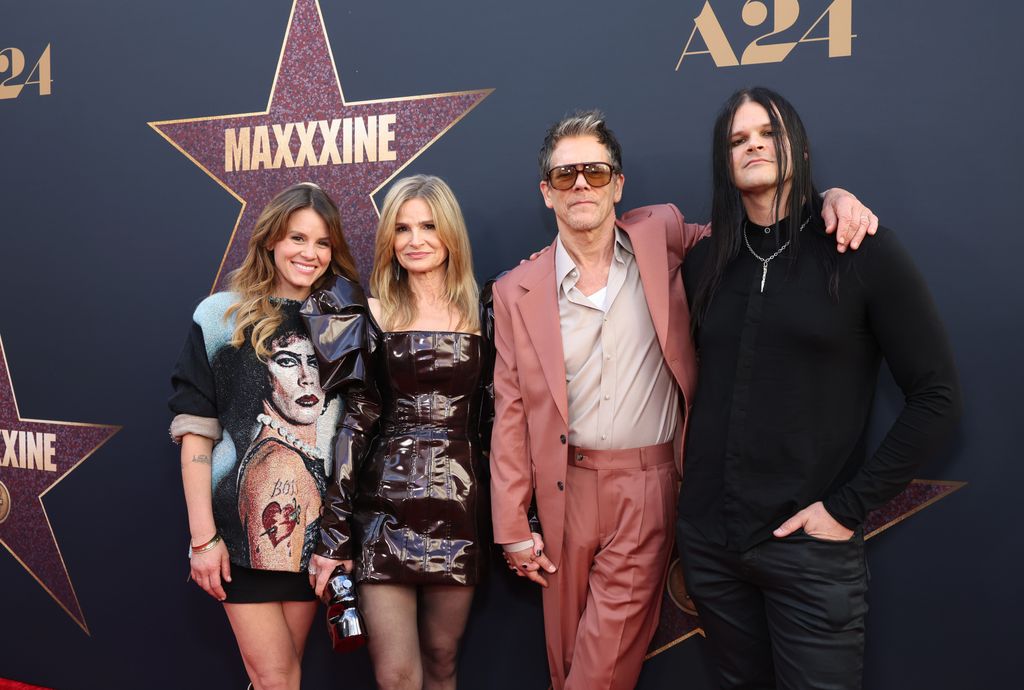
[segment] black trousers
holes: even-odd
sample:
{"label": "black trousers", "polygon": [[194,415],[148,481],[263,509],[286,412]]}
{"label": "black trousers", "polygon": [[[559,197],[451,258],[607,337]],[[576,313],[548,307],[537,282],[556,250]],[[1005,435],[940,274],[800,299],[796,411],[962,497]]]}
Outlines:
{"label": "black trousers", "polygon": [[677,539],[687,590],[694,602],[720,674],[720,687],[746,690],[775,689],[853,690],[861,688],[864,644],[864,621],[867,610],[866,593],[868,580],[862,532],[858,530],[849,542],[819,540],[800,531],[785,539],[772,539],[740,553],[709,542],[693,527],[681,519],[677,523]]}

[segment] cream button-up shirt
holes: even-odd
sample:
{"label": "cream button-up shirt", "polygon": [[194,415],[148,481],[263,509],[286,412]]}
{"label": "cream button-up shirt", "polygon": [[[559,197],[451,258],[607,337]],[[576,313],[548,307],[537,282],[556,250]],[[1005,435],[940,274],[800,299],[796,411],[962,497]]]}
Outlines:
{"label": "cream button-up shirt", "polygon": [[613,254],[606,287],[589,296],[577,289],[578,270],[559,237],[556,242],[555,271],[568,396],[569,443],[579,447],[598,450],[634,448],[673,441],[680,416],[678,387],[664,359],[645,297],[632,246],[628,236],[616,227]]}

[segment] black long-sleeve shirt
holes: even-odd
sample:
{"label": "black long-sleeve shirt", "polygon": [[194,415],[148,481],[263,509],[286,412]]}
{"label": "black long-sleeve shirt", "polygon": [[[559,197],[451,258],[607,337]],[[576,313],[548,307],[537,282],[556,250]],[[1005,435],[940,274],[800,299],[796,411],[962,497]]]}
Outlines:
{"label": "black long-sleeve shirt", "polygon": [[[700,362],[699,380],[689,426],[680,515],[714,542],[742,551],[770,538],[773,530],[798,511],[819,500],[836,520],[852,530],[862,523],[869,512],[891,499],[909,483],[921,462],[937,451],[955,425],[961,406],[957,375],[946,336],[924,281],[891,231],[883,228],[857,251],[838,255],[838,301],[829,295],[822,251],[835,252],[833,238],[825,234],[820,218],[815,217],[801,233],[799,253],[795,261],[788,250],[770,262],[765,285],[761,293],[762,265],[745,247],[727,268],[696,339]],[[869,455],[865,434],[883,356],[907,402],[879,447]],[[710,240],[701,241],[689,254],[683,268],[687,293],[693,296],[709,256]],[[747,231],[754,251],[766,259],[780,246],[776,237],[757,228]]]}

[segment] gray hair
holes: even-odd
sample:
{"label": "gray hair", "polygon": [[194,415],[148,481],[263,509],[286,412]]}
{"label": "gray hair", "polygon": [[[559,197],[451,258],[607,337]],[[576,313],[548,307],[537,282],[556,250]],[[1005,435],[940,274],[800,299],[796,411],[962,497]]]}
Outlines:
{"label": "gray hair", "polygon": [[551,158],[554,150],[560,140],[567,137],[593,136],[606,147],[611,165],[616,172],[622,172],[622,154],[620,144],[612,131],[606,126],[604,113],[594,108],[593,110],[579,111],[564,117],[548,129],[538,158],[541,178],[545,180],[551,167]]}

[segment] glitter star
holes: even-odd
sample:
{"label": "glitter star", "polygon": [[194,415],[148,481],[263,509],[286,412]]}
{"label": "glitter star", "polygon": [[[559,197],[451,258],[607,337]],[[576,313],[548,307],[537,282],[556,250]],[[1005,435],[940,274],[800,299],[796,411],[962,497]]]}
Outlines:
{"label": "glitter star", "polygon": [[18,408],[3,346],[0,339],[0,542],[88,635],[88,628],[42,500],[45,495],[121,428],[116,426],[29,419],[22,418]]}
{"label": "glitter star", "polygon": [[256,218],[269,200],[280,190],[296,182],[314,181],[338,203],[347,240],[364,279],[370,272],[378,212],[372,196],[491,93],[491,89],[353,102],[345,100],[317,0],[295,0],[267,108],[264,112],[151,122],[153,128],[243,204],[214,282],[213,291],[225,289],[227,274],[243,260]]}

